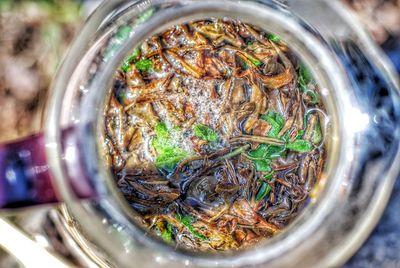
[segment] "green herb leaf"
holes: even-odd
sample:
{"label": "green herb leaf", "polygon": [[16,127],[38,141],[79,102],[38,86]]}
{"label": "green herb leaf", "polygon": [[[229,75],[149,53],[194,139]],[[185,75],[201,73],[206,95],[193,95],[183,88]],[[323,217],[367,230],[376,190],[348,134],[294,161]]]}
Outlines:
{"label": "green herb leaf", "polygon": [[313,147],[311,143],[309,141],[305,140],[295,140],[295,141],[287,143],[286,148],[290,150],[302,153],[309,152],[313,149]]}
{"label": "green herb leaf", "polygon": [[281,40],[281,38],[277,35],[273,34],[269,34],[267,38],[271,41],[275,43],[279,43]]}
{"label": "green herb leaf", "polygon": [[301,91],[301,92],[305,92],[308,90],[308,86],[310,83],[315,81],[313,76],[309,69],[303,64],[300,64],[299,75],[299,84]]}
{"label": "green herb leaf", "polygon": [[285,147],[283,146],[279,146],[269,145],[266,151],[265,158],[270,159],[275,159],[281,157],[285,151]]}
{"label": "green herb leaf", "polygon": [[184,215],[177,214],[177,220],[183,224],[183,225],[187,226],[192,224],[194,220],[192,216],[187,215],[183,216]]}
{"label": "green herb leaf", "polygon": [[304,130],[299,130],[296,136],[296,140],[299,139],[301,139],[305,132]]}
{"label": "green herb leaf", "polygon": [[249,47],[254,45],[254,41],[248,41],[248,42],[245,44]]}
{"label": "green herb leaf", "polygon": [[143,71],[147,72],[151,70],[153,67],[153,63],[151,59],[145,59],[138,61],[135,65],[135,66],[139,71]]}
{"label": "green herb leaf", "polygon": [[255,149],[248,152],[248,155],[256,160],[263,159],[274,159],[279,158],[283,154],[285,150],[285,146],[279,146],[262,144]]}
{"label": "green herb leaf", "polygon": [[266,150],[268,149],[269,145],[265,144],[261,144],[255,149],[248,152],[248,155],[253,158],[260,159],[261,159],[265,158],[266,154]]}
{"label": "green herb leaf", "polygon": [[164,123],[158,123],[155,128],[156,137],[152,141],[152,145],[157,152],[157,156],[155,160],[155,164],[158,169],[163,170],[170,173],[173,172],[177,164],[182,160],[190,155],[190,153],[175,145],[171,141],[171,131],[178,131],[175,127],[170,131]]}
{"label": "green herb leaf", "polygon": [[164,241],[168,243],[172,241],[173,234],[172,227],[173,227],[169,222],[168,224],[167,222],[166,227],[162,232],[161,237]]}
{"label": "green herb leaf", "polygon": [[271,137],[275,138],[279,138],[279,133],[283,127],[285,122],[283,116],[276,112],[272,112],[272,111],[265,114],[260,117],[260,118],[266,121],[271,125],[271,129],[268,133],[268,136]]}
{"label": "green herb leaf", "polygon": [[193,132],[195,136],[202,140],[213,142],[217,140],[218,139],[218,135],[215,131],[208,127],[202,124],[198,124],[193,128]]}
{"label": "green herb leaf", "polygon": [[168,138],[169,134],[168,128],[167,127],[165,123],[161,122],[156,125],[155,130],[157,137],[162,138]]}
{"label": "green herb leaf", "polygon": [[130,69],[130,63],[129,61],[125,61],[122,66],[121,68],[124,73],[127,73]]}
{"label": "green herb leaf", "polygon": [[205,241],[203,240],[207,240],[209,239],[205,236],[201,234],[196,231],[192,230],[194,229],[192,228],[188,230],[196,237],[199,238],[199,239]]}
{"label": "green herb leaf", "polygon": [[255,165],[257,171],[262,172],[270,172],[272,169],[270,165],[270,160],[253,160],[253,162]]}
{"label": "green herb leaf", "polygon": [[162,169],[170,173],[173,172],[177,164],[182,160],[189,156],[189,153],[179,148],[175,147],[172,147],[168,148],[164,148],[162,149],[162,153],[157,156],[155,162],[157,168]]}
{"label": "green herb leaf", "polygon": [[262,65],[262,62],[261,61],[257,59],[249,58],[249,59],[252,63],[258,67]]}
{"label": "green herb leaf", "polygon": [[265,180],[269,181],[273,178],[274,172],[275,171],[271,171],[271,172],[265,175],[264,178]]}
{"label": "green herb leaf", "polygon": [[313,75],[312,74],[308,68],[303,64],[300,64],[299,75],[300,77],[306,85],[314,81]]}
{"label": "green herb leaf", "polygon": [[262,182],[262,183],[258,192],[256,196],[255,200],[258,202],[265,198],[270,192],[271,191],[271,187],[265,182]]}
{"label": "green herb leaf", "polygon": [[287,143],[289,141],[290,135],[290,131],[289,131],[285,132],[285,133],[282,137],[283,140]]}
{"label": "green herb leaf", "polygon": [[128,56],[125,60],[121,68],[124,73],[128,72],[132,63],[139,59],[140,55],[140,49],[139,47],[135,49],[134,50],[131,55]]}
{"label": "green herb leaf", "polygon": [[176,217],[179,222],[180,222],[187,228],[192,235],[202,240],[208,240],[208,238],[194,230],[193,224],[194,220],[193,217],[187,215],[183,216],[179,214],[178,213]]}
{"label": "green herb leaf", "polygon": [[257,171],[264,172],[268,172],[272,171],[272,169],[270,165],[271,164],[271,160],[278,158],[284,154],[286,149],[285,146],[278,146],[262,144],[255,149],[248,152],[248,158],[252,160],[254,164]]}

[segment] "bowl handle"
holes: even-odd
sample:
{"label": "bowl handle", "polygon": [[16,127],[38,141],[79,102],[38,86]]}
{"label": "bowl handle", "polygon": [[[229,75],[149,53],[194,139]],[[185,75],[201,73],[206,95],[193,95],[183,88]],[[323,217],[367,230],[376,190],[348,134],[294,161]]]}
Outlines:
{"label": "bowl handle", "polygon": [[[61,189],[61,185],[67,186],[70,197],[78,199],[91,198],[97,196],[79,161],[79,156],[76,152],[76,145],[75,140],[76,132],[71,128],[61,131],[62,149],[63,154],[61,157],[65,163],[63,165],[62,178],[56,178],[49,164],[48,157],[46,153],[46,144],[44,134],[37,134],[9,143],[0,145],[0,209],[17,208],[35,205],[54,203],[64,201],[64,194],[66,189]],[[65,167],[71,164],[75,165],[73,169]],[[58,180],[64,180],[62,185]]]}

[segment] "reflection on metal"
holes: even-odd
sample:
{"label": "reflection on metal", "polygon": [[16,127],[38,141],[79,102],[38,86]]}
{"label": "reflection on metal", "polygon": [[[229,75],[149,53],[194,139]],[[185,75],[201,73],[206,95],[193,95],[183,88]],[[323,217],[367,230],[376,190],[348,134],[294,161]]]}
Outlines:
{"label": "reflection on metal", "polygon": [[64,268],[73,267],[73,266],[61,260],[57,257],[50,253],[48,251],[32,240],[11,223],[4,219],[0,218],[0,231],[1,235],[0,246],[10,254],[14,256],[18,260],[27,268],[32,267],[32,268],[43,267],[57,267]]}

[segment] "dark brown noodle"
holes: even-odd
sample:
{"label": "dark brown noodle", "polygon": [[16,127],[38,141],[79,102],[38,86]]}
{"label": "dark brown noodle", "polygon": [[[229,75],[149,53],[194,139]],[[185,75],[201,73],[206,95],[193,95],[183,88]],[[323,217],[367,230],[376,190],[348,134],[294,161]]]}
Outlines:
{"label": "dark brown noodle", "polygon": [[250,25],[234,20],[210,19],[179,25],[149,39],[133,52],[115,76],[113,93],[106,111],[105,125],[107,154],[118,185],[133,209],[141,215],[141,222],[150,232],[160,236],[167,242],[187,249],[207,251],[234,249],[251,245],[279,232],[293,220],[305,205],[311,191],[321,175],[325,159],[324,147],[325,113],[314,79],[305,67],[279,38]]}

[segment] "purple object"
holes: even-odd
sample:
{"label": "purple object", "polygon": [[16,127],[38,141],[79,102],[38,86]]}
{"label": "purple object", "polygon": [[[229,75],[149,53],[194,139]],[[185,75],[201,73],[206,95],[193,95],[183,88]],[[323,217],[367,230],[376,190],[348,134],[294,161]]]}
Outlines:
{"label": "purple object", "polygon": [[2,145],[0,147],[0,208],[12,208],[38,204],[51,203],[59,201],[57,190],[53,182],[53,177],[48,166],[45,151],[45,144],[43,135],[39,134],[20,141]]}
{"label": "purple object", "polygon": [[[16,208],[62,201],[61,196],[58,190],[54,175],[51,170],[47,160],[45,139],[43,134],[37,134],[18,141],[6,144],[0,145],[0,208]],[[77,148],[79,148],[76,137],[76,132],[74,128],[69,128],[62,131],[62,138],[63,166],[67,175],[69,185],[78,199],[94,197],[96,194],[84,170]]]}

